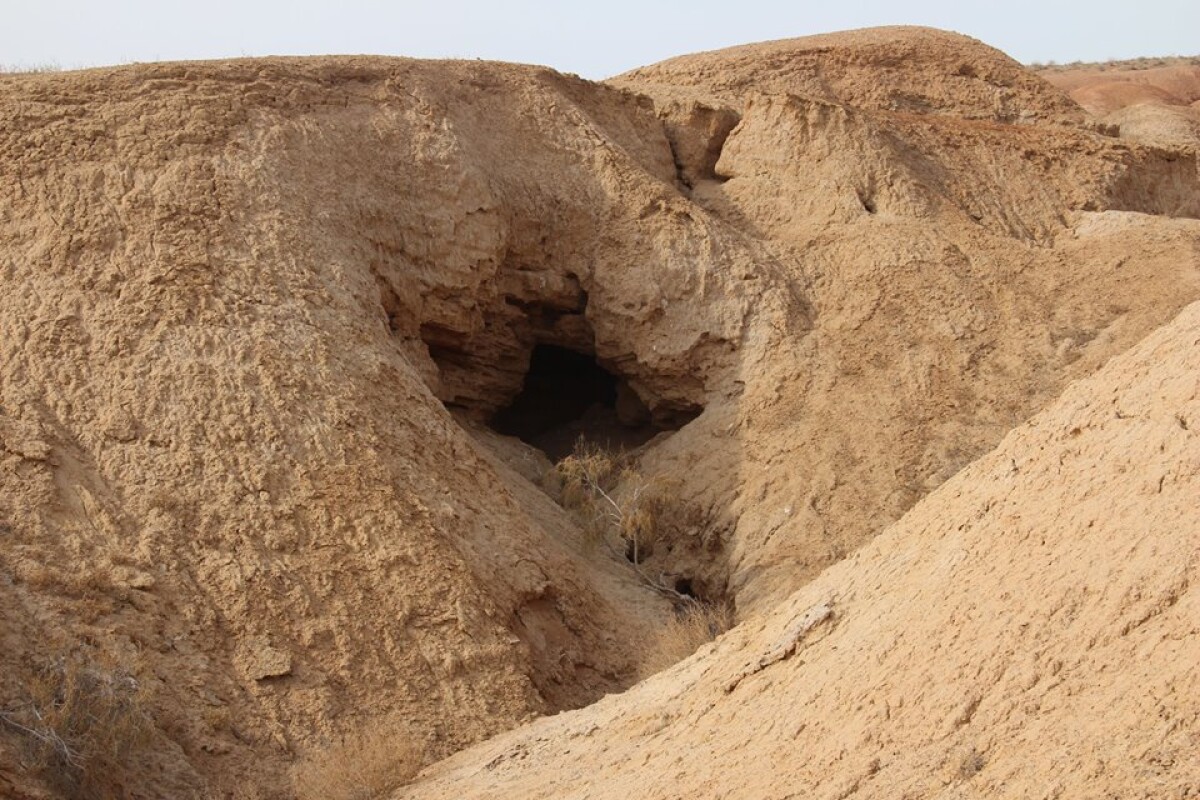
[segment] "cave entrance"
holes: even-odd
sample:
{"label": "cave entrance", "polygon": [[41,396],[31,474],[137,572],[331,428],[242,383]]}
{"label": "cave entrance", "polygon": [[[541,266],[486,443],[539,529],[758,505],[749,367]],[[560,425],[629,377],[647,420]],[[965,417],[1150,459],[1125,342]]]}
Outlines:
{"label": "cave entrance", "polygon": [[541,450],[554,462],[571,453],[577,440],[582,438],[609,449],[633,448],[645,443],[664,428],[653,423],[649,411],[636,394],[624,381],[601,366],[592,356],[550,344],[539,344],[534,347],[521,391],[508,406],[499,410],[491,419],[491,427],[499,433],[516,437]]}

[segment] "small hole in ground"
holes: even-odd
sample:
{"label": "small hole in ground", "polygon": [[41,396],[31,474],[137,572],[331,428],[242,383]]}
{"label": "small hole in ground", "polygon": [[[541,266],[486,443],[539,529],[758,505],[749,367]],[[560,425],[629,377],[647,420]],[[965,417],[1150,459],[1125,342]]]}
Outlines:
{"label": "small hole in ground", "polygon": [[697,597],[693,587],[691,579],[687,578],[680,578],[675,581],[674,590],[680,594],[690,597]]}

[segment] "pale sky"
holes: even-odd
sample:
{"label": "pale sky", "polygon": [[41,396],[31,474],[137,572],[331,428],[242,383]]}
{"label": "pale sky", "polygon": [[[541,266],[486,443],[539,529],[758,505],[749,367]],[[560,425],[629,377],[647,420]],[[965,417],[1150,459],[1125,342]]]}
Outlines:
{"label": "pale sky", "polygon": [[786,2],[775,0],[609,0],[582,3],[539,0],[423,0],[318,2],[314,0],[0,0],[0,64],[9,68],[53,65],[64,69],[131,62],[252,56],[367,53],[421,57],[481,58],[541,64],[596,79],[679,54],[750,42],[885,24],[922,24],[973,35],[1023,61],[1103,60],[1141,56],[1200,54],[1200,0],[1011,0],[1002,3],[965,0],[826,0],[822,2]]}

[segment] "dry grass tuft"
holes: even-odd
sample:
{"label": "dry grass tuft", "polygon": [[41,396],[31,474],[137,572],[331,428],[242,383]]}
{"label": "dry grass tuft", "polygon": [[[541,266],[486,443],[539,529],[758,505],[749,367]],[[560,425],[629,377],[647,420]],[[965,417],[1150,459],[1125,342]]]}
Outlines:
{"label": "dry grass tuft", "polygon": [[423,765],[423,752],[407,731],[397,724],[371,726],[349,734],[340,742],[315,755],[295,770],[294,779],[298,800],[374,800],[385,797],[412,780]]}
{"label": "dry grass tuft", "polygon": [[6,65],[0,64],[0,75],[25,75],[34,74],[53,73],[62,71],[62,69],[57,63],[40,63],[38,64],[14,65]]}
{"label": "dry grass tuft", "polygon": [[579,515],[591,540],[601,542],[612,548],[615,539],[634,566],[641,564],[658,538],[675,499],[677,482],[665,477],[648,478],[637,470],[628,454],[608,451],[580,438],[573,453],[560,461],[554,468],[551,478],[561,488],[562,504]]}
{"label": "dry grass tuft", "polygon": [[1112,71],[1137,71],[1172,66],[1193,66],[1200,65],[1200,56],[1175,56],[1146,57],[1098,62],[1073,61],[1061,64],[1055,60],[1031,62],[1028,66],[1032,71],[1055,72],[1078,70],[1091,70],[1103,72]]}
{"label": "dry grass tuft", "polygon": [[131,786],[137,783],[141,760],[158,736],[157,729],[144,704],[144,693],[138,681],[127,668],[101,666],[78,654],[58,659],[40,671],[27,683],[28,702],[16,709],[0,713],[0,722],[23,738],[25,764],[67,797],[91,800],[113,800],[127,796]]}
{"label": "dry grass tuft", "polygon": [[678,611],[673,619],[658,629],[648,643],[642,660],[641,675],[644,678],[657,673],[687,658],[701,646],[731,628],[734,623],[734,616],[731,608],[724,604],[709,604],[694,601]]}

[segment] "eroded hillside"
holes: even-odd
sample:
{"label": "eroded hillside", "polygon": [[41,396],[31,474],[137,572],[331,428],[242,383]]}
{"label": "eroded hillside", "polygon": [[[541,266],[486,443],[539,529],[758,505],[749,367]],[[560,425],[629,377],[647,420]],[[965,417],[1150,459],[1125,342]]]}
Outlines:
{"label": "eroded hillside", "polygon": [[[0,611],[0,711],[28,724],[31,686],[64,663],[120,664],[144,691],[154,739],[119,788],[137,796],[250,793],[289,797],[291,768],[342,734],[386,723],[430,761],[545,713],[584,706],[641,678],[647,642],[689,599],[730,604],[751,623],[720,642],[731,661],[864,557],[846,558],[1062,391],[1200,298],[1200,213],[1196,153],[1186,141],[1146,143],[1122,135],[1006,56],[964,36],[896,27],[758,45],[677,59],[597,84],[528,66],[373,58],[277,59],[154,65],[0,79]],[[637,474],[671,481],[672,500],[654,539],[625,554],[597,544],[544,475],[579,435],[635,448]],[[48,784],[28,768],[19,728],[0,731],[0,788],[36,796]],[[450,794],[495,791],[446,771]],[[620,700],[658,707],[662,681]],[[684,744],[672,733],[655,759]],[[910,647],[934,646],[925,626]]]}
{"label": "eroded hillside", "polygon": [[1125,137],[1172,149],[1183,143],[1194,149],[1200,146],[1200,58],[1141,58],[1133,61],[1041,67],[1038,72],[1047,80],[1065,91],[1084,108]]}
{"label": "eroded hillside", "polygon": [[832,798],[1103,796],[1189,797],[1200,783],[1200,675],[1194,667],[1200,657],[1200,529],[1194,510],[1200,486],[1200,303],[1089,378],[1076,382],[1058,401],[918,504],[902,520],[767,614],[747,622],[681,664],[625,693],[576,712],[545,719],[447,760],[401,796],[411,798],[827,797]]}
{"label": "eroded hillside", "polygon": [[680,436],[652,455],[691,475],[690,489],[725,498],[731,548],[730,582],[741,609],[764,609],[859,545],[1059,392],[1071,378],[1087,374],[1197,296],[1197,160],[1193,150],[1153,148],[1095,132],[1103,128],[1068,99],[996,51],[961,36],[913,28],[889,28],[750,46],[680,58],[620,76],[615,83],[650,93],[679,153],[710,152],[687,137],[705,119],[735,120],[710,163],[682,162],[693,202],[762,242],[813,316],[812,331],[750,372],[736,412],[724,419],[711,412],[692,425],[736,429],[738,446],[685,450],[688,439]]}

